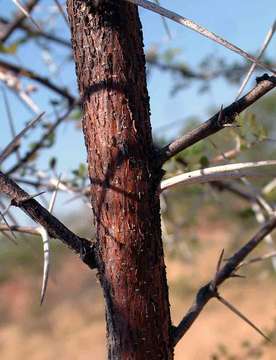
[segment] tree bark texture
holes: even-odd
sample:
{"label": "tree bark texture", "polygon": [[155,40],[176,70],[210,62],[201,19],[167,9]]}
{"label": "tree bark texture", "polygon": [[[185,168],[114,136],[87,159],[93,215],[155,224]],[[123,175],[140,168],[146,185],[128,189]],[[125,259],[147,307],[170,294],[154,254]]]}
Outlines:
{"label": "tree bark texture", "polygon": [[156,170],[150,122],[149,101],[146,84],[145,67],[141,27],[136,6],[120,0],[99,1],[67,0],[68,11],[72,34],[72,39],[79,89],[83,106],[83,128],[88,155],[89,174],[91,181],[91,199],[97,236],[95,244],[99,277],[105,298],[106,310],[108,354],[109,359],[172,359],[173,351],[170,342],[170,332],[171,324],[166,277],[161,236],[159,199],[155,192],[161,177],[161,170]]}

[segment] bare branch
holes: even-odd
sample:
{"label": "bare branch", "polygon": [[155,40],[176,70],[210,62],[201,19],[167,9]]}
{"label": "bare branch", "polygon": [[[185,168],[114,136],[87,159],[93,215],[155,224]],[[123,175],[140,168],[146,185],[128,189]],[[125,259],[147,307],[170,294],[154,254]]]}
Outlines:
{"label": "bare branch", "polygon": [[[14,137],[14,138],[6,147],[0,154],[0,164],[19,146],[19,142],[20,140],[30,128],[34,127],[41,119],[42,117],[45,113],[44,112],[39,115],[33,120],[28,124],[26,126],[19,134]],[[19,161],[21,161],[20,158]]]}
{"label": "bare branch", "polygon": [[15,183],[0,171],[0,193],[4,194],[11,199],[11,205],[18,207],[22,210],[37,223],[44,227],[52,238],[55,238],[60,240],[77,253],[88,266],[92,268],[96,267],[96,263],[94,253],[94,246],[92,242],[78,236],[71,231],[47,210]]}
{"label": "bare branch", "polygon": [[266,211],[266,207],[264,208],[264,203],[259,201],[259,197],[254,194],[255,193],[250,192],[237,184],[230,183],[230,182],[215,181],[211,183],[211,186],[215,188],[219,191],[227,190],[228,191],[251,203],[257,203],[262,209]]}
{"label": "bare branch", "polygon": [[60,0],[54,0],[55,3],[65,22],[68,27],[69,27],[69,22],[65,12],[62,6],[59,1]]}
{"label": "bare branch", "polygon": [[164,8],[158,5],[146,0],[125,0],[134,4],[156,13],[182,25],[192,30],[232,51],[238,54],[251,62],[255,63],[262,68],[270,71],[274,75],[276,75],[276,72],[267,65],[261,62],[253,56],[219,36],[196,23],[191,20],[184,17],[174,12]]}
{"label": "bare branch", "polygon": [[[259,60],[261,59],[273,36],[276,30],[276,21],[274,21],[272,25],[267,34],[263,44],[260,50],[259,54],[257,58]],[[257,65],[255,62],[251,65],[251,66],[240,87],[240,88],[236,97],[236,101],[239,98],[243,91],[251,76],[255,69]]]}
{"label": "bare branch", "polygon": [[27,226],[9,225],[9,226],[2,224],[0,224],[0,232],[7,232],[11,230],[14,232],[23,233],[21,234],[35,235],[39,235],[38,231],[37,230],[37,226],[36,228],[34,227]]}
{"label": "bare branch", "polygon": [[[14,123],[11,109],[10,105],[6,92],[5,88],[3,86],[2,90],[4,103],[5,104],[5,108],[7,115],[9,125],[12,137],[13,138],[17,137],[16,136],[16,133]],[[17,147],[16,152],[17,159],[19,162],[20,158],[20,152],[18,148]],[[0,156],[1,158],[1,153]],[[0,162],[1,164],[1,159]]]}
{"label": "bare branch", "polygon": [[19,169],[29,161],[39,150],[43,147],[44,143],[55,130],[67,117],[70,113],[72,111],[72,107],[69,107],[65,113],[55,120],[55,121],[42,135],[38,142],[33,146],[31,150],[26,153],[20,160],[20,161],[15,164],[9,171],[8,169],[7,175],[9,175],[13,173]]}
{"label": "bare branch", "polygon": [[269,253],[264,255],[252,258],[248,260],[242,262],[238,265],[236,269],[238,269],[247,265],[262,261],[269,259],[273,259],[276,258],[276,251],[273,251]]}
{"label": "bare branch", "polygon": [[67,89],[61,88],[54,84],[46,77],[41,76],[35,72],[31,70],[24,68],[24,67],[9,63],[1,59],[0,62],[0,68],[7,69],[5,70],[10,71],[19,76],[23,76],[35,81],[36,81],[46,87],[63,97],[67,99],[70,103],[75,103],[77,102],[74,96],[67,91]]}
{"label": "bare branch", "polygon": [[[0,215],[3,220],[5,224],[8,228],[10,232],[13,236],[14,239],[11,240],[16,244],[17,244],[14,240],[16,237],[14,233],[13,232],[13,231],[7,221],[4,215],[4,213],[3,215],[1,211],[0,210]],[[9,239],[11,239],[10,237]]]}
{"label": "bare branch", "polygon": [[200,314],[204,307],[209,301],[211,299],[217,297],[217,287],[232,276],[237,269],[240,263],[244,260],[247,255],[251,253],[262,240],[270,233],[275,229],[276,225],[276,217],[273,217],[263,225],[257,233],[240,249],[230,258],[226,262],[224,266],[216,273],[215,280],[215,285],[213,279],[199,290],[196,296],[195,302],[194,302],[177,327],[174,327],[173,332],[173,344],[176,345],[189,329],[194,322]]}
{"label": "bare branch", "polygon": [[14,3],[20,10],[24,16],[31,20],[34,25],[40,30],[40,26],[38,24],[33,18],[30,13],[29,9],[28,9],[23,6],[22,5],[19,0],[12,0]]}
{"label": "bare branch", "polygon": [[[9,38],[16,28],[20,27],[20,26],[23,22],[26,16],[21,10],[16,15],[13,21],[7,23],[4,30],[0,36],[0,43],[2,43],[2,44]],[[26,3],[25,8],[29,14],[39,1],[40,0],[30,0]]]}
{"label": "bare branch", "polygon": [[[252,175],[250,171],[255,168],[259,167],[276,165],[276,160],[265,160],[265,161],[230,164],[223,165],[211,167],[184,173],[170,178],[162,181],[160,185],[160,190],[161,192],[178,184],[185,184],[183,185],[191,184],[204,183],[214,181],[223,180],[231,178],[234,179]],[[254,173],[253,176],[259,176],[264,174]]]}
{"label": "bare branch", "polygon": [[[61,45],[71,49],[71,43],[68,41],[53,34],[51,34],[41,29],[42,30],[36,30],[38,29],[34,27],[29,24],[21,23],[17,25],[17,28],[21,30],[26,32],[28,36],[33,37],[40,37],[51,41],[59,45]],[[3,25],[9,24],[9,21],[5,18],[1,16],[0,17],[0,24],[5,24]]]}
{"label": "bare branch", "polygon": [[[159,152],[159,161],[163,163],[181,151],[215,133],[225,128],[225,125],[233,123],[237,115],[254,103],[268,92],[276,87],[276,77],[270,77],[266,74],[257,79],[257,85],[247,94],[227,107],[217,113],[208,120],[191,131],[167,145]],[[217,121],[220,115],[221,121]]]}
{"label": "bare branch", "polygon": [[[172,36],[167,22],[165,17],[161,16],[161,17],[165,31],[167,35],[170,40],[172,39]],[[160,2],[159,0],[155,0],[155,3],[160,6]]]}

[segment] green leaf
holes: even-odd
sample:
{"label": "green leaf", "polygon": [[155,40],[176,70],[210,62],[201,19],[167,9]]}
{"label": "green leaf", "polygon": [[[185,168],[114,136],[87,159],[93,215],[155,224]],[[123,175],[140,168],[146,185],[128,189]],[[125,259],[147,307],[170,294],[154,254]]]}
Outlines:
{"label": "green leaf", "polygon": [[8,46],[3,45],[5,44],[0,43],[0,53],[11,54],[15,54],[17,50],[17,45],[18,44],[14,43]]}
{"label": "green leaf", "polygon": [[203,155],[203,157],[202,155],[199,161],[202,168],[205,168],[209,166],[209,160],[207,156]]}

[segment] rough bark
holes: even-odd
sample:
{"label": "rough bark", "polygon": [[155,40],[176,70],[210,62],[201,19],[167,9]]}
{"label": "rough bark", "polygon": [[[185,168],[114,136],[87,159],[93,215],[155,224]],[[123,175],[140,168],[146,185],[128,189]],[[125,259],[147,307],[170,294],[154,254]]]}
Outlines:
{"label": "rough bark", "polygon": [[109,359],[172,359],[173,351],[170,342],[170,331],[171,325],[166,277],[161,236],[159,199],[156,195],[156,189],[161,177],[161,170],[156,170],[150,122],[149,99],[146,86],[145,67],[141,28],[137,7],[124,1],[102,1],[68,0],[68,12],[71,25],[73,49],[75,58],[78,83],[83,106],[83,127],[88,155],[89,174],[91,181],[91,199],[97,233],[96,249],[99,277],[103,289],[106,305],[107,338]]}

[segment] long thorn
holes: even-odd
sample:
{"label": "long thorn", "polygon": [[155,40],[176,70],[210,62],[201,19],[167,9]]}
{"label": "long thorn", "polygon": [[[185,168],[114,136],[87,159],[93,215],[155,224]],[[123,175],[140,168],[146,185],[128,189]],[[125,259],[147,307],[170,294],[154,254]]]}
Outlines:
{"label": "long thorn", "polygon": [[268,341],[271,342],[271,338],[270,340],[267,335],[266,335],[251,321],[236,308],[226,300],[219,295],[217,295],[217,299],[223,304],[227,307],[239,317],[243,320],[263,337]]}

